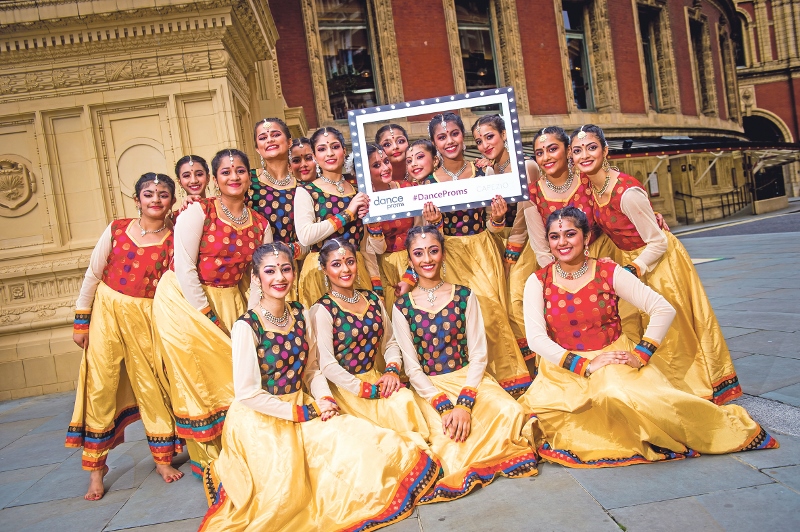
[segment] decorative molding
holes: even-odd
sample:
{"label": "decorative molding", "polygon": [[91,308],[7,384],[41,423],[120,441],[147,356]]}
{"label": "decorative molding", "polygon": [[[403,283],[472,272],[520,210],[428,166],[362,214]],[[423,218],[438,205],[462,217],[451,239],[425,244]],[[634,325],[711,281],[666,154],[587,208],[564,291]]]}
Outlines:
{"label": "decorative molding", "polygon": [[24,163],[11,156],[5,156],[0,159],[0,217],[13,218],[23,216],[32,210],[38,203],[35,196],[37,189],[37,184],[33,174],[29,167]]}
{"label": "decorative molding", "polygon": [[724,90],[724,98],[726,106],[728,119],[741,123],[741,113],[738,98],[737,81],[735,71],[735,62],[733,58],[733,48],[728,31],[728,25],[720,23],[717,28],[719,46],[718,47],[720,64],[722,69]]}
{"label": "decorative molding", "polygon": [[526,114],[530,110],[521,41],[518,12],[516,0],[494,0],[497,24],[497,33],[499,42],[498,55],[503,68],[503,73],[501,85],[512,86],[515,90],[517,101],[517,107],[519,114]]}
{"label": "decorative molding", "polygon": [[774,59],[772,51],[770,31],[769,33],[770,22],[768,18],[765,0],[753,0],[756,23],[756,31],[758,35],[758,43],[760,62],[768,62]]}
{"label": "decorative molding", "polygon": [[[640,35],[640,22],[637,8],[641,5],[647,6],[658,12],[658,20],[653,32],[653,48],[658,87],[659,113],[676,114],[680,113],[680,95],[675,64],[675,57],[672,42],[672,28],[666,0],[632,0],[634,12],[635,30]],[[639,51],[639,61],[646,107],[650,109],[647,87],[648,83],[644,59],[644,51],[641,40],[637,40]]]}
{"label": "decorative molding", "polygon": [[449,51],[453,73],[454,90],[456,94],[466,93],[467,91],[465,76],[462,59],[456,11],[454,0],[442,0]]}
{"label": "decorative molding", "polygon": [[585,41],[588,45],[590,57],[591,70],[594,80],[594,107],[599,112],[612,112],[621,110],[614,58],[609,20],[607,0],[593,0],[588,9],[588,15],[589,25]]}
{"label": "decorative molding", "polygon": [[374,20],[373,33],[376,43],[376,55],[374,59],[379,65],[380,76],[379,81],[382,88],[384,102],[401,102],[405,100],[404,96],[398,50],[392,10],[392,0],[373,0],[371,12]]}
{"label": "decorative molding", "polygon": [[91,255],[78,255],[72,257],[47,261],[20,264],[0,267],[0,279],[19,274],[29,275],[36,274],[42,269],[44,274],[53,271],[61,271],[78,268],[84,268],[88,265]]}
{"label": "decorative molding", "polygon": [[312,80],[312,86],[315,102],[315,109],[319,126],[335,122],[331,110],[321,46],[319,38],[319,30],[315,6],[315,0],[300,0],[305,31],[308,56]]}
{"label": "decorative molding", "polygon": [[[686,7],[686,28],[691,52],[690,59],[692,66],[692,76],[694,84],[696,102],[699,113],[708,116],[718,117],[718,103],[713,61],[711,52],[710,31],[708,17],[702,11],[700,7]],[[691,26],[692,21],[700,24],[702,37],[701,50],[695,50],[695,44],[692,37]],[[697,58],[698,52],[702,58],[702,62],[698,64]]]}
{"label": "decorative molding", "polygon": [[756,94],[755,87],[752,85],[739,85],[739,102],[743,116],[749,116],[752,114],[752,110],[757,107]]}

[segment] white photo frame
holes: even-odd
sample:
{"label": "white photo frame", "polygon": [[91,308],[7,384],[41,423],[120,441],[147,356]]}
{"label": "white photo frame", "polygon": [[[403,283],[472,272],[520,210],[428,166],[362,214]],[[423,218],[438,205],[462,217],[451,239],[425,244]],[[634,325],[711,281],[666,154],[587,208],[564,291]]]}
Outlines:
{"label": "white photo frame", "polygon": [[[454,95],[384,105],[349,111],[348,117],[354,161],[353,165],[358,184],[358,191],[370,195],[370,211],[363,222],[370,223],[420,215],[425,202],[431,201],[444,212],[488,207],[493,197],[499,194],[511,204],[529,199],[519,120],[516,107],[516,98],[513,88],[505,87]],[[375,140],[365,134],[365,126],[374,122],[398,121],[411,116],[430,115],[483,107],[499,104],[506,129],[506,136],[510,158],[509,173],[484,176],[479,178],[428,184],[420,186],[380,191],[373,191],[367,163],[367,144]],[[471,124],[464,124],[468,129]]]}

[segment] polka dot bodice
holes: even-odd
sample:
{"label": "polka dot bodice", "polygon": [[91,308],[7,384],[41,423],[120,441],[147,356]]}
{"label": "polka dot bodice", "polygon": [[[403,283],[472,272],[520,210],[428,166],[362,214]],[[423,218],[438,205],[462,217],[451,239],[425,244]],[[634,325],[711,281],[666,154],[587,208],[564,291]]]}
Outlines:
{"label": "polka dot bodice", "polygon": [[466,332],[466,311],[468,298],[471,292],[469,288],[459,285],[454,285],[453,299],[440,311],[431,313],[413,306],[409,293],[404,295],[396,300],[395,305],[403,314],[409,325],[414,345],[423,371],[430,376],[449,373],[468,365],[469,359]]}
{"label": "polka dot bodice", "polygon": [[[318,187],[312,183],[304,185],[311,196],[313,201],[316,221],[320,221],[345,211],[353,196],[347,196],[341,197],[326,193]],[[362,220],[360,218],[350,223],[349,223],[334,233],[328,238],[334,238],[338,236],[342,236],[353,243],[358,250],[364,233]],[[319,252],[325,241],[323,240],[311,246],[312,251]]]}
{"label": "polka dot bodice", "polygon": [[[443,222],[442,233],[446,236],[465,236],[479,234],[486,230],[487,217],[485,208],[481,208],[451,211],[452,212],[442,212],[443,218]],[[471,162],[473,170],[473,174],[475,178],[485,175],[482,169],[478,168]],[[432,174],[422,181],[422,184],[438,182]]]}
{"label": "polka dot bodice", "polygon": [[297,237],[295,229],[293,212],[294,204],[294,195],[295,189],[277,189],[259,180],[256,170],[251,170],[251,183],[246,204],[251,208],[267,219],[273,229],[273,239],[287,244],[297,242]]}
{"label": "polka dot bodice", "polygon": [[[545,195],[545,189],[546,185],[542,179],[529,183],[530,200],[536,207],[540,215],[545,226],[548,218],[552,213],[567,206],[573,206],[578,208],[586,214],[590,227],[594,227],[594,200],[589,179],[584,174],[580,174],[580,182],[578,186],[570,197],[565,199],[548,199]],[[593,231],[591,241],[593,241],[597,235],[597,231]]]}
{"label": "polka dot bodice", "polygon": [[326,294],[318,301],[329,312],[333,319],[333,337],[334,353],[337,360],[342,367],[352,374],[360,374],[369,371],[373,368],[376,354],[380,347],[384,332],[382,312],[377,295],[371,291],[359,290],[362,295],[367,298],[369,305],[362,316],[342,309],[330,295]]}
{"label": "polka dot bodice", "polygon": [[216,205],[217,198],[206,198],[199,202],[205,213],[203,231],[200,242],[197,271],[201,283],[208,286],[229,287],[237,285],[251,262],[255,249],[262,244],[268,223],[262,216],[251,209],[248,225],[238,228],[224,222],[218,217]]}
{"label": "polka dot bodice", "polygon": [[619,249],[626,251],[633,251],[646,245],[633,223],[621,209],[621,197],[628,188],[642,188],[641,184],[631,176],[621,173],[611,193],[611,197],[608,203],[602,206],[595,202],[594,209],[594,217],[596,222]]}
{"label": "polka dot bodice", "polygon": [[308,356],[309,345],[306,340],[306,326],[303,314],[303,306],[298,302],[289,302],[289,309],[294,321],[294,325],[288,332],[279,332],[265,329],[254,310],[249,311],[238,319],[250,325],[256,336],[256,349],[262,381],[262,389],[273,395],[281,395],[293,393],[301,389],[303,383],[302,378]]}
{"label": "polka dot bodice", "polygon": [[[128,227],[133,223],[134,219],[120,219],[111,223],[112,243],[112,249],[103,272],[102,278],[104,283],[115,291],[133,297],[153,299],[157,285],[163,273],[167,271],[173,255],[173,234],[169,229],[165,229],[162,241],[158,243],[141,246],[137,245],[127,232]],[[135,224],[132,230],[140,230]]]}
{"label": "polka dot bodice", "polygon": [[621,335],[621,323],[617,308],[618,298],[613,288],[613,275],[617,264],[608,259],[600,259],[595,263],[594,278],[574,294],[555,284],[553,263],[535,273],[543,285],[545,304],[545,317],[550,338],[564,348],[571,351],[584,351],[599,350],[613,343]]}

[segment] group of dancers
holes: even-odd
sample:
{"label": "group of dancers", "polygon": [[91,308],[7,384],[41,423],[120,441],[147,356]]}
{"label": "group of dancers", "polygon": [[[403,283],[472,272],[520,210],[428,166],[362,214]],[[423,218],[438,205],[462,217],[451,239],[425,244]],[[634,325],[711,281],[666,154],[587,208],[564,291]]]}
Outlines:
{"label": "group of dancers", "polygon": [[[779,446],[741,407],[725,403],[742,394],[723,336],[688,254],[655,213],[641,184],[610,165],[602,129],[587,124],[571,134],[554,125],[535,133],[534,159],[525,162],[531,200],[517,204],[514,216],[500,195],[485,208],[446,212],[427,202],[420,216],[364,225],[370,202],[347,171],[345,140],[336,128],[319,128],[308,138],[293,138],[282,120],[267,117],[253,126],[259,164],[253,169],[246,154],[236,149],[218,151],[209,165],[196,154],[178,160],[175,180],[161,173],[144,173],[134,187],[139,217],[111,222],[93,251],[76,306],[74,340],[84,351],[67,446],[83,447],[83,468],[91,472],[87,500],[101,499],[108,452],[123,440],[125,426],[141,417],[157,470],[168,483],[182,477],[171,458],[187,446],[193,473],[203,479],[210,506],[201,530],[362,530],[389,525],[409,515],[417,504],[455,500],[501,476],[515,478],[536,475],[540,458],[572,467],[607,467]],[[469,132],[483,157],[476,162],[464,158],[467,131],[459,115],[447,112],[430,120],[429,137],[412,141],[397,123],[381,127],[367,150],[373,191],[410,187],[510,172],[505,125],[500,115],[481,116]]]}

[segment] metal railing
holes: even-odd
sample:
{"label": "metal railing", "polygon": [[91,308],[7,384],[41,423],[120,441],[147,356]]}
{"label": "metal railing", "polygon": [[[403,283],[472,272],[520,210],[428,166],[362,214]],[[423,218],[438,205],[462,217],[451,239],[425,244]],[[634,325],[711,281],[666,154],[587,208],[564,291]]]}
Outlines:
{"label": "metal railing", "polygon": [[750,197],[750,189],[746,186],[742,186],[720,195],[720,206],[722,213],[722,218],[733,215],[740,210],[750,204],[749,195]]}
{"label": "metal railing", "polygon": [[[696,199],[700,200],[700,206],[701,218],[703,223],[705,222],[705,218],[704,213],[705,209],[702,197],[696,196],[689,194],[683,193],[679,191],[674,191],[675,199],[682,201],[684,208],[684,218],[683,222],[687,224],[689,223],[687,204],[685,198]],[[693,212],[694,210],[694,203],[693,205]],[[677,211],[676,213],[676,219],[677,217]]]}

